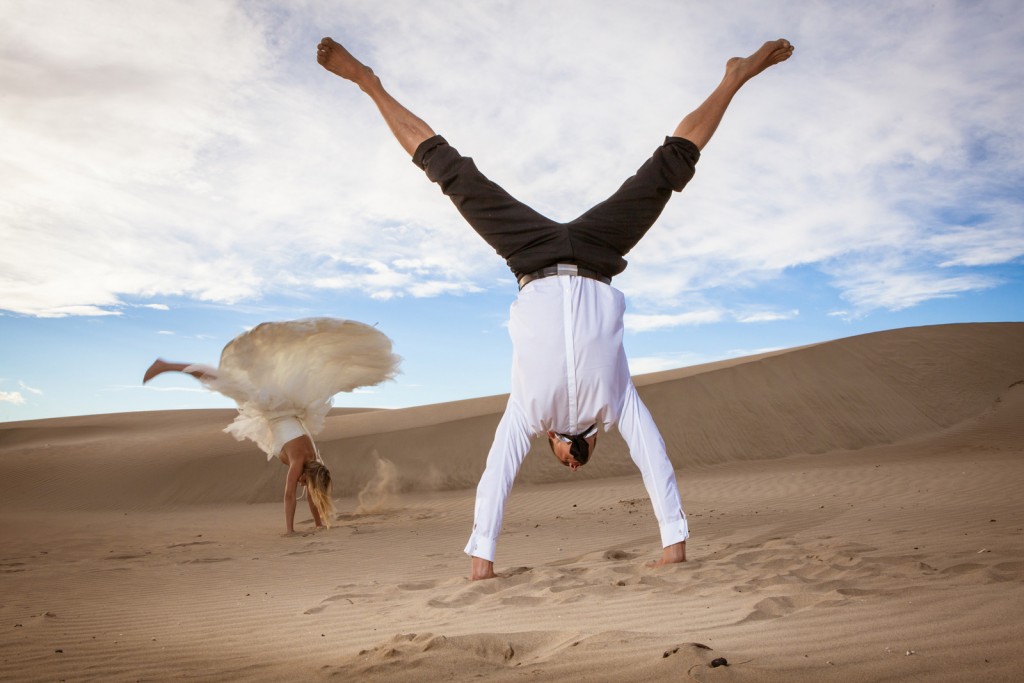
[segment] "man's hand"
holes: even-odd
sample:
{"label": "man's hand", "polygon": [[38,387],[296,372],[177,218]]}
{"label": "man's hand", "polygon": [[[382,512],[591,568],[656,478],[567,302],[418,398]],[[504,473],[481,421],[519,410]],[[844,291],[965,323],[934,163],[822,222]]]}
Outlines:
{"label": "man's hand", "polygon": [[471,569],[470,580],[479,580],[495,578],[498,576],[494,573],[493,562],[473,556],[471,558]]}

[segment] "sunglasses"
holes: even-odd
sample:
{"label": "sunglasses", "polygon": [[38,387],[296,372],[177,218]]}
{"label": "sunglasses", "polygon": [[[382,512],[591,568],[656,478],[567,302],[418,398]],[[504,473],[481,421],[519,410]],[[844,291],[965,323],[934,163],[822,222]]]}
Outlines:
{"label": "sunglasses", "polygon": [[585,440],[595,435],[598,431],[598,426],[594,424],[586,430],[576,435],[567,435],[560,433],[554,433],[555,437],[560,441],[570,445],[570,453],[575,460],[582,465],[586,464],[589,460],[590,454],[590,444]]}

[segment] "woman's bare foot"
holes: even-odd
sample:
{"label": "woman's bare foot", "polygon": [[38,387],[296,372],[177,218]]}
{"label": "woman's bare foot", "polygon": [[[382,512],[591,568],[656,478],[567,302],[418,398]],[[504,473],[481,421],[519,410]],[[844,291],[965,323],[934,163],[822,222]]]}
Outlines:
{"label": "woman's bare foot", "polygon": [[745,82],[772,66],[788,59],[793,53],[794,47],[788,40],[780,39],[765,43],[751,55],[745,58],[735,57],[728,60],[726,70],[727,75],[733,75],[741,82]]}
{"label": "woman's bare foot", "polygon": [[169,364],[163,360],[158,358],[153,363],[147,370],[144,375],[143,384],[145,384],[158,375],[168,371],[169,369]]}
{"label": "woman's bare foot", "polygon": [[374,76],[373,71],[353,57],[344,47],[329,37],[325,37],[319,42],[317,50],[317,60],[319,64],[329,71],[358,85],[362,86],[366,81]]}

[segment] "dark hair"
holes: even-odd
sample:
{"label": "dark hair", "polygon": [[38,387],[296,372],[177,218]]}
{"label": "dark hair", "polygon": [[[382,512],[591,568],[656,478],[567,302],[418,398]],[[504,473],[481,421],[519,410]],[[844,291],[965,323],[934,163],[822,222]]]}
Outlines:
{"label": "dark hair", "polygon": [[[597,436],[592,427],[580,434],[574,435],[558,434],[559,437],[563,437],[570,440],[570,455],[581,465],[585,465],[589,460],[591,452],[590,446],[583,434],[592,433]],[[549,437],[548,442],[553,454],[554,452],[554,446],[553,439]]]}
{"label": "dark hair", "polygon": [[580,465],[584,465],[589,461],[590,453],[590,446],[585,437],[579,435],[571,436],[572,441],[570,448],[570,453]]}

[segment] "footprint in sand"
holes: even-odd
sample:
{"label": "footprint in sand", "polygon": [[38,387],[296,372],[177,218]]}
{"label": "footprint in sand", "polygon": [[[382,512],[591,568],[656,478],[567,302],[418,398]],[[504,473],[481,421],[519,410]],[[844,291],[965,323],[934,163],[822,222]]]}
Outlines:
{"label": "footprint in sand", "polygon": [[531,567],[517,567],[497,573],[499,578],[471,582],[464,579],[451,579],[439,585],[449,585],[455,588],[450,598],[434,598],[427,601],[427,606],[439,608],[455,608],[471,605],[488,596],[505,593],[529,582],[530,577],[524,576],[531,571]]}
{"label": "footprint in sand", "polygon": [[990,583],[1013,582],[1021,582],[1024,578],[1024,562],[1003,562],[992,566],[986,574],[986,577]]}
{"label": "footprint in sand", "polygon": [[172,544],[167,546],[168,549],[186,547],[192,546],[203,545],[215,544],[215,541],[195,541],[191,542],[185,542]]}
{"label": "footprint in sand", "polygon": [[208,564],[224,562],[233,560],[235,558],[227,557],[217,557],[215,558],[198,558],[184,561],[179,564]]}
{"label": "footprint in sand", "polygon": [[794,597],[777,596],[764,599],[755,604],[751,612],[745,617],[737,622],[739,624],[780,618],[804,609],[822,604],[817,598],[792,596]]}
{"label": "footprint in sand", "polygon": [[129,560],[143,558],[147,555],[145,554],[119,554],[115,555],[108,555],[103,559],[108,560]]}
{"label": "footprint in sand", "polygon": [[327,608],[327,604],[314,607],[310,608],[304,611],[303,614],[309,615],[316,614],[323,612]]}
{"label": "footprint in sand", "polygon": [[530,606],[548,604],[552,601],[543,597],[538,597],[523,595],[518,596],[512,596],[501,599],[501,604],[509,606]]}
{"label": "footprint in sand", "polygon": [[305,610],[303,614],[317,614],[323,612],[332,604],[340,601],[344,601],[351,605],[356,604],[352,598],[367,598],[372,599],[381,597],[379,593],[346,593],[344,594],[336,594],[328,597],[322,600],[320,605]]}
{"label": "footprint in sand", "polygon": [[[638,553],[629,552],[619,549],[610,549],[608,550],[588,553],[550,562],[546,565],[552,567],[564,567],[568,565],[583,564],[589,564],[591,563],[601,565],[610,562],[619,562],[631,560],[638,557]],[[574,571],[584,571],[584,568],[580,567]]]}
{"label": "footprint in sand", "polygon": [[940,574],[967,580],[972,583],[988,584],[1010,582],[1020,582],[1024,577],[1024,563],[1018,562],[1002,562],[991,566],[978,563],[964,563],[951,566],[941,570]]}
{"label": "footprint in sand", "polygon": [[29,627],[38,626],[52,621],[58,618],[57,614],[51,611],[47,611],[40,614],[29,617],[23,624],[19,624],[19,627]]}
{"label": "footprint in sand", "polygon": [[661,588],[678,589],[674,592],[688,593],[693,590],[690,584],[679,586],[678,582],[672,581],[662,577],[650,575],[640,575],[633,573],[633,575],[626,578],[617,579],[611,582],[611,585],[618,587],[637,587],[651,590]]}

